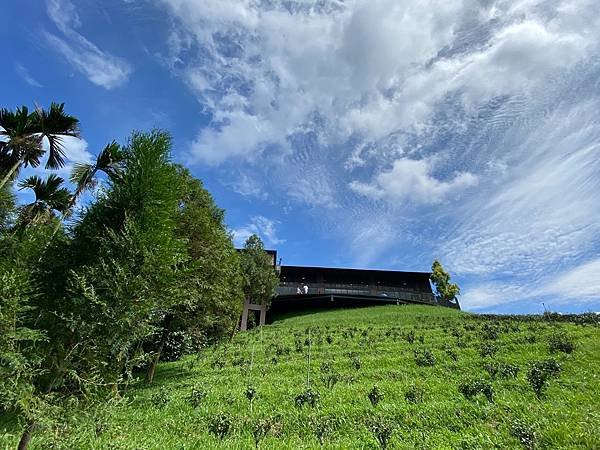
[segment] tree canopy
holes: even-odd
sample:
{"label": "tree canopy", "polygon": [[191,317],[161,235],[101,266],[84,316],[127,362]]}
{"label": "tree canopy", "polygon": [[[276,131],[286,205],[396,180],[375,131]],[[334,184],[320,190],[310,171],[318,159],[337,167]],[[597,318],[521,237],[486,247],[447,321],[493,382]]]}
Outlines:
{"label": "tree canopy", "polygon": [[275,271],[273,262],[270,257],[265,251],[263,242],[255,233],[247,238],[243,249],[241,252],[241,267],[243,279],[243,290],[246,299],[252,303],[256,304],[269,305],[275,293],[275,288],[279,282]]}
{"label": "tree canopy", "polygon": [[[105,399],[107,395],[120,396],[131,382],[138,380],[144,369],[150,382],[164,347],[173,334],[192,336],[203,343],[221,338],[236,325],[245,297],[268,304],[278,279],[258,237],[250,238],[242,254],[236,251],[224,222],[224,211],[218,208],[209,192],[186,169],[171,162],[171,136],[164,131],[134,132],[125,146],[112,142],[100,151],[94,163],[75,166],[70,180],[74,187],[73,195],[64,185],[64,180],[53,173],[44,179],[34,175],[18,182],[19,169],[27,165],[38,166],[43,155],[42,139],[48,139],[48,168],[61,167],[65,162],[60,139],[64,136],[78,136],[77,119],[64,113],[63,105],[53,103],[47,111],[40,108],[31,113],[25,106],[14,111],[1,110],[0,125],[4,130],[0,148],[0,273],[0,412],[10,412],[25,426],[19,448],[26,448],[36,427],[68,413],[71,401]],[[102,191],[92,192],[91,199],[67,229],[65,222],[81,193],[96,185],[98,175],[104,177]],[[36,197],[30,204],[17,206],[12,190],[15,185],[32,190]]]}
{"label": "tree canopy", "polygon": [[432,273],[430,278],[435,288],[434,295],[439,303],[458,303],[457,297],[460,293],[460,289],[458,285],[450,282],[451,278],[449,274],[444,269],[441,263],[437,260],[435,260],[432,265]]}

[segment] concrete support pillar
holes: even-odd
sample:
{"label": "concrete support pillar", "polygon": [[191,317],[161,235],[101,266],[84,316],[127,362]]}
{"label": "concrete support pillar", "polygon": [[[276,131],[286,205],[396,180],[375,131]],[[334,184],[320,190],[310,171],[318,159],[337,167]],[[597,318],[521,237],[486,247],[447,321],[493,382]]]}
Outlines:
{"label": "concrete support pillar", "polygon": [[247,330],[247,326],[249,307],[249,302],[246,300],[244,303],[242,316],[240,328],[241,331],[245,331]]}
{"label": "concrete support pillar", "polygon": [[250,302],[246,300],[244,303],[240,328],[241,331],[246,331],[247,329],[248,316],[250,310],[259,311],[259,325],[262,326],[266,324],[266,315],[267,309],[266,305],[254,304],[248,303]]}

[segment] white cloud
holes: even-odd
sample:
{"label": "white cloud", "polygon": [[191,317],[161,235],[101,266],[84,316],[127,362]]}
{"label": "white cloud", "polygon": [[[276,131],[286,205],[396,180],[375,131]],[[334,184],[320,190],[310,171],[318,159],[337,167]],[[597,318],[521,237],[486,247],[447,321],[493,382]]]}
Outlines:
{"label": "white cloud", "polygon": [[31,86],[39,88],[43,88],[43,85],[30,75],[27,69],[22,65],[18,63],[15,63],[14,67],[16,72],[25,82]]}
{"label": "white cloud", "polygon": [[486,310],[501,305],[505,306],[517,302],[521,302],[532,297],[532,291],[523,286],[499,282],[487,282],[465,289],[459,299],[462,310],[475,311]]}
{"label": "white cloud", "polygon": [[225,180],[223,183],[229,186],[237,193],[245,197],[252,197],[264,200],[268,198],[268,194],[262,189],[261,184],[255,177],[255,176],[243,173],[237,174],[233,181]]}
{"label": "white cloud", "polygon": [[[339,236],[346,248],[356,248],[356,262],[370,264],[383,254],[397,254],[399,264],[430,263],[432,254],[439,255],[452,272],[479,279],[465,294],[466,303],[482,309],[503,302],[533,301],[532,293],[543,297],[553,278],[570,273],[580,261],[590,260],[600,250],[600,127],[597,82],[600,71],[600,3],[592,0],[520,1],[429,1],[361,0],[308,2],[275,0],[157,0],[166,7],[174,21],[168,58],[173,71],[185,81],[213,121],[200,129],[190,148],[189,161],[234,167],[241,163],[264,175],[271,187],[269,201],[280,199],[293,211],[308,204],[327,236]],[[569,292],[554,287],[557,298]]]}
{"label": "white cloud", "polygon": [[48,15],[64,35],[64,39],[54,34],[44,31],[43,34],[49,46],[59,53],[76,69],[82,73],[93,83],[106,89],[110,89],[120,86],[127,81],[132,70],[131,65],[125,60],[100,49],[75,30],[81,23],[79,16],[74,5],[69,0],[47,0],[47,7]]}
{"label": "white cloud", "polygon": [[561,275],[555,280],[551,282],[545,287],[544,292],[547,295],[557,296],[564,299],[569,299],[586,300],[590,301],[600,299],[600,257],[582,264]]}
{"label": "white cloud", "polygon": [[[477,2],[463,1],[398,2],[393,0],[306,3],[276,1],[162,0],[177,21],[172,36],[172,60],[178,62],[177,69],[215,117],[214,126],[201,130],[192,148],[196,160],[218,164],[230,158],[254,158],[272,144],[286,148],[286,138],[298,128],[304,126],[315,110],[328,119],[327,133],[342,140],[358,130],[368,139],[378,139],[398,130],[428,131],[435,106],[449,95],[458,94],[465,108],[476,108],[495,96],[527,92],[555,70],[569,67],[585,58],[598,39],[592,31],[595,19],[578,11],[563,20],[556,13],[540,14],[536,5],[531,3],[496,2],[486,7]],[[565,9],[563,4],[547,5],[549,11]]]}
{"label": "white cloud", "polygon": [[360,194],[376,199],[386,198],[392,202],[400,202],[413,201],[417,203],[433,204],[443,201],[446,197],[460,193],[463,189],[476,185],[478,181],[477,176],[467,172],[456,173],[447,181],[440,180],[431,175],[434,168],[434,160],[430,159],[415,160],[409,159],[399,159],[394,162],[391,170],[382,172],[377,175],[372,183],[367,184],[356,181],[351,182],[350,187]]}
{"label": "white cloud", "polygon": [[258,235],[262,239],[266,246],[276,246],[286,241],[278,238],[277,234],[276,227],[279,222],[269,219],[263,216],[256,216],[251,218],[251,222],[244,226],[232,230],[235,247],[242,248],[248,237],[254,234]]}

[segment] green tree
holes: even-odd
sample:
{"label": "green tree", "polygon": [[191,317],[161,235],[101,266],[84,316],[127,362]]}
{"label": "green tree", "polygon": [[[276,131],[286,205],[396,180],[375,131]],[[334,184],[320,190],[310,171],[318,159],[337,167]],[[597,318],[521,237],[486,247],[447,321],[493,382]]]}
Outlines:
{"label": "green tree", "polygon": [[44,138],[48,144],[48,156],[46,168],[57,169],[65,165],[62,138],[66,136],[79,137],[78,119],[65,113],[64,104],[52,103],[47,110],[39,107],[30,113],[27,107],[16,108],[14,112],[4,108],[0,110],[0,173],[0,190],[10,180],[16,177],[20,168],[29,166],[38,167],[41,159],[45,152],[43,145]]}
{"label": "green tree", "polygon": [[49,380],[47,367],[45,363],[49,349],[56,343],[49,340],[45,330],[51,325],[47,322],[40,320],[38,306],[46,300],[39,286],[40,250],[48,239],[50,228],[48,223],[41,222],[31,224],[19,233],[14,233],[0,230],[0,409],[15,415],[24,426],[25,430],[19,444],[20,449],[26,448],[32,435],[33,429],[47,418],[53,402],[47,389]]}
{"label": "green tree", "polygon": [[263,242],[256,234],[249,236],[245,243],[244,248],[241,252],[241,268],[243,280],[243,290],[246,299],[255,304],[269,305],[275,294],[275,289],[278,284],[278,278],[271,258],[265,251]]}
{"label": "green tree", "polygon": [[15,204],[15,199],[13,194],[7,185],[3,188],[0,188],[0,233],[6,231],[10,226],[17,212]]}
{"label": "green tree", "polygon": [[134,133],[124,149],[121,176],[109,178],[106,194],[90,207],[74,230],[73,257],[77,265],[67,287],[68,295],[72,302],[71,309],[77,313],[71,320],[77,324],[78,335],[74,341],[94,342],[94,346],[84,358],[89,370],[96,371],[101,378],[112,385],[116,393],[131,380],[133,368],[143,364],[149,357],[141,345],[151,334],[159,330],[165,316],[173,306],[187,302],[190,296],[189,287],[186,283],[188,257],[184,240],[176,235],[176,217],[180,207],[179,178],[175,167],[170,161],[171,138],[167,133],[156,131],[149,133]]}
{"label": "green tree", "polygon": [[432,273],[430,278],[435,288],[435,292],[434,294],[438,303],[448,304],[449,303],[459,305],[457,297],[460,293],[460,289],[458,285],[450,282],[451,278],[449,274],[444,269],[442,265],[438,260],[434,260],[432,267]]}
{"label": "green tree", "polygon": [[220,338],[236,324],[243,302],[238,256],[224,225],[224,212],[216,206],[212,197],[199,180],[195,179],[186,169],[179,167],[180,205],[177,217],[177,235],[186,241],[188,258],[187,271],[184,283],[192,294],[184,298],[182,303],[174,304],[164,315],[161,325],[160,337],[153,351],[153,357],[148,369],[147,380],[152,383],[155,369],[168,336],[173,331],[182,331],[189,334],[202,335],[211,341]]}

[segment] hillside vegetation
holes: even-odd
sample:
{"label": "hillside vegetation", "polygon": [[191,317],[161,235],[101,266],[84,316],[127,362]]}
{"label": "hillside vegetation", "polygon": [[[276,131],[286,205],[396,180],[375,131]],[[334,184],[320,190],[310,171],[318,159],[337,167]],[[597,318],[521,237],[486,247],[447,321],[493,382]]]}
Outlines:
{"label": "hillside vegetation", "polygon": [[[600,330],[595,323],[567,323],[554,320],[481,317],[439,307],[413,306],[382,306],[368,308],[320,312],[284,318],[263,328],[236,335],[232,342],[209,347],[178,362],[159,364],[154,384],[134,386],[121,400],[81,411],[66,422],[39,430],[31,447],[37,449],[63,448],[132,449],[283,448],[464,448],[600,448],[600,350]],[[0,439],[1,447],[14,448],[21,431],[7,418]]]}

